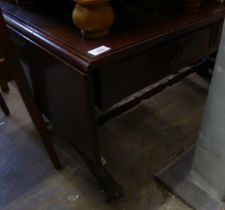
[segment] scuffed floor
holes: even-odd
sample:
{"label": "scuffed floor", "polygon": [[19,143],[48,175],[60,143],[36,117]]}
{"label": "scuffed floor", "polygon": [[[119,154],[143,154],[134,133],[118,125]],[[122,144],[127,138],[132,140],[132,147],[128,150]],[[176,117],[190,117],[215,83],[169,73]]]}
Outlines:
{"label": "scuffed floor", "polygon": [[[189,208],[154,179],[154,175],[164,166],[183,152],[196,141],[199,126],[208,90],[208,82],[196,75],[192,75],[176,85],[167,89],[156,96],[146,101],[136,108],[108,122],[99,128],[100,141],[102,154],[106,161],[106,167],[110,170],[117,181],[124,187],[125,195],[121,200],[108,204],[103,201],[104,196],[100,191],[99,187],[71,146],[61,139],[54,137],[54,143],[65,168],[60,172],[54,170],[38,137],[27,114],[16,89],[12,86],[9,94],[4,95],[12,114],[0,128],[0,210],[188,210]],[[0,121],[5,119],[0,111]]]}

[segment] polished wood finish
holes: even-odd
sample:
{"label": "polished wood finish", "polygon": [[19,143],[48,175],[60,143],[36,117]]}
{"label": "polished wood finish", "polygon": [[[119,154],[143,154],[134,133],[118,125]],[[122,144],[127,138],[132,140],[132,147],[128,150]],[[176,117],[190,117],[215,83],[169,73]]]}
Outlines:
{"label": "polished wood finish", "polygon": [[[98,106],[104,110],[110,107],[124,98],[153,83],[177,71],[181,68],[197,61],[216,50],[218,46],[218,36],[222,28],[222,21],[200,28],[192,33],[185,34],[166,43],[160,44],[156,46],[148,48],[137,54],[131,55],[125,58],[118,59],[109,65],[106,65],[99,69],[94,80],[97,80],[96,85],[97,95],[96,101]],[[129,75],[127,71],[120,71],[123,69],[129,69]]]}
{"label": "polished wood finish", "polygon": [[[1,8],[0,10],[0,45],[2,48],[4,52],[4,57],[10,67],[10,73],[15,81],[17,85],[24,102],[32,120],[38,131],[45,146],[49,156],[53,164],[56,169],[60,169],[61,167],[59,160],[51,141],[45,128],[45,125],[40,112],[39,111],[35,103],[34,98],[26,77],[25,75],[18,56],[17,51],[10,37],[10,35],[5,25],[5,23],[2,15]],[[3,105],[3,108],[7,115],[7,110]],[[2,101],[1,94],[0,96],[0,101]]]}
{"label": "polished wood finish", "polygon": [[[124,98],[169,75],[174,74],[181,68],[193,64],[208,54],[217,50],[221,34],[222,24],[225,14],[225,6],[209,0],[205,2],[197,13],[175,13],[158,16],[145,13],[137,9],[126,10],[114,25],[109,36],[99,40],[90,40],[82,38],[78,29],[74,27],[69,12],[61,13],[60,18],[57,12],[49,14],[44,8],[29,9],[23,8],[7,3],[1,3],[8,26],[21,53],[21,58],[28,68],[27,72],[40,110],[50,119],[59,135],[71,141],[89,168],[100,183],[110,200],[119,198],[122,194],[122,189],[105,169],[100,160],[97,129],[97,118],[95,112],[95,104],[104,110],[114,105]],[[112,48],[107,53],[94,57],[90,55],[87,51],[103,45]],[[144,98],[152,94],[150,92],[140,97]],[[180,78],[187,74],[180,73]],[[168,84],[177,80],[171,79]],[[162,86],[159,86],[160,91]]]}
{"label": "polished wood finish", "polygon": [[[178,13],[175,17],[157,16],[153,16],[138,10],[124,12],[124,15],[121,20],[114,24],[110,34],[107,38],[96,40],[83,39],[80,34],[80,31],[73,25],[70,14],[66,12],[59,17],[57,10],[49,14],[49,10],[43,11],[21,8],[13,4],[9,4],[4,2],[1,3],[5,16],[7,22],[16,30],[34,42],[44,47],[48,50],[68,63],[74,66],[83,72],[90,72],[108,63],[121,58],[134,55],[160,43],[171,41],[177,37],[187,34],[193,31],[216,22],[223,19],[224,15],[224,4],[216,4],[214,0],[207,0],[202,6],[200,12],[188,14]],[[107,46],[111,48],[111,51],[96,57],[91,56],[88,51],[102,45]]]}

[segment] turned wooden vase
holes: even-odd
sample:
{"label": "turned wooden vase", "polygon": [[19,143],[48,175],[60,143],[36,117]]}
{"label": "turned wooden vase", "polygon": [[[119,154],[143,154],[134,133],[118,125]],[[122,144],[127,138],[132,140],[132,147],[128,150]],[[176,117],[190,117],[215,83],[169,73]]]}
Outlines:
{"label": "turned wooden vase", "polygon": [[98,38],[106,36],[109,32],[109,27],[113,24],[114,20],[115,17],[114,12],[108,0],[76,0],[76,5],[72,15],[73,19],[74,22],[77,27],[80,28],[82,35],[89,38]]}

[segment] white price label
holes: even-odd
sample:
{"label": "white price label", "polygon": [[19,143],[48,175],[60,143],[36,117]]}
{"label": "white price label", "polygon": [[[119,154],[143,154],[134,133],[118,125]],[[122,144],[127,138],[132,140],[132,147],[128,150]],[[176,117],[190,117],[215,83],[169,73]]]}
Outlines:
{"label": "white price label", "polygon": [[105,46],[101,46],[92,50],[88,51],[88,53],[94,56],[100,55],[101,54],[110,50],[111,48]]}

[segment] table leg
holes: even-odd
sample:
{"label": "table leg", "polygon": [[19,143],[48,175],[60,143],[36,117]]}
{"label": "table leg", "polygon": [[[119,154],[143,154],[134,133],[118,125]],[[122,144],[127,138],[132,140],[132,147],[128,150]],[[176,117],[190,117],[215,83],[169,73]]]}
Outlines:
{"label": "table leg", "polygon": [[[100,156],[98,137],[97,130],[97,120],[95,115],[93,89],[92,82],[90,77],[85,75],[76,77],[74,74],[74,81],[70,83],[73,85],[73,90],[79,90],[79,93],[74,92],[76,103],[71,100],[71,104],[74,104],[74,111],[70,110],[70,115],[66,112],[66,108],[63,109],[66,117],[65,122],[59,122],[57,130],[61,131],[62,135],[66,137],[72,141],[72,143],[86,164],[89,169],[95,177],[99,183],[107,198],[106,201],[109,202],[112,200],[119,199],[123,194],[123,190],[121,186],[114,180],[110,173],[106,170],[101,161]],[[69,78],[65,81],[69,82]],[[56,70],[55,72],[54,72],[56,77]],[[57,121],[55,123],[57,126]]]}
{"label": "table leg", "polygon": [[2,110],[5,114],[7,116],[9,116],[10,113],[6,103],[1,94],[0,92],[0,106]]}
{"label": "table leg", "polygon": [[[27,64],[30,74],[33,88],[39,108],[48,118],[51,122],[55,131],[58,135],[71,142],[103,189],[107,197],[107,201],[120,198],[123,193],[122,187],[114,180],[110,174],[101,163],[97,130],[97,121],[95,112],[94,89],[91,76],[82,72],[53,55],[46,52],[37,46],[30,43],[21,44],[26,48],[22,51],[28,55],[23,57],[29,57]],[[18,40],[23,42],[25,40]]]}
{"label": "table leg", "polygon": [[55,150],[50,138],[49,137],[42,117],[36,105],[31,89],[29,85],[23,68],[22,68],[17,50],[5,25],[5,23],[0,9],[0,42],[1,46],[3,49],[5,58],[10,67],[12,74],[13,78],[15,81],[18,87],[20,93],[28,111],[32,120],[40,135],[41,139],[43,142],[46,148],[48,154],[53,164],[56,169],[60,169],[61,165],[58,157]]}
{"label": "table leg", "polygon": [[[86,89],[87,103],[88,107],[89,117],[85,119],[87,119],[87,131],[89,130],[90,134],[92,134],[88,137],[90,138],[80,139],[80,141],[75,141],[77,142],[76,146],[77,150],[80,154],[85,162],[92,173],[94,175],[101,186],[107,197],[107,202],[109,202],[113,200],[118,199],[123,195],[123,188],[115,181],[111,175],[105,168],[102,163],[100,159],[100,155],[98,142],[97,127],[97,120],[95,115],[94,104],[93,88],[91,78],[85,75],[84,79],[85,91]],[[84,140],[86,146],[84,148]],[[92,147],[88,146],[87,145],[92,145]]]}

